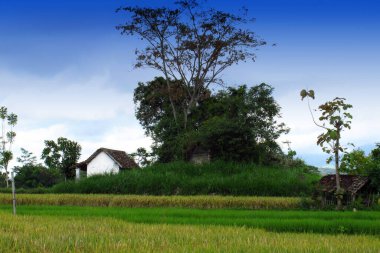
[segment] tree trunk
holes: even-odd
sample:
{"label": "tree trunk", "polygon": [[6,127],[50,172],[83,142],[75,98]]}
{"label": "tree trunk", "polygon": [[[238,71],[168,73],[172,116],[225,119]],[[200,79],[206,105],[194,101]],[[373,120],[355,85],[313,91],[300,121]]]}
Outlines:
{"label": "tree trunk", "polygon": [[177,118],[177,114],[176,109],[174,103],[172,99],[171,93],[169,76],[167,70],[165,54],[164,47],[164,42],[162,37],[161,40],[160,44],[161,48],[161,56],[163,63],[163,71],[165,76],[168,93],[169,99],[171,106],[174,118],[176,124],[178,124]]}
{"label": "tree trunk", "polygon": [[337,140],[335,144],[334,150],[335,156],[335,161],[336,179],[336,191],[337,205],[337,209],[340,210],[342,209],[342,198],[341,192],[342,194],[340,183],[339,164],[339,146],[340,132],[338,129],[338,136]]}

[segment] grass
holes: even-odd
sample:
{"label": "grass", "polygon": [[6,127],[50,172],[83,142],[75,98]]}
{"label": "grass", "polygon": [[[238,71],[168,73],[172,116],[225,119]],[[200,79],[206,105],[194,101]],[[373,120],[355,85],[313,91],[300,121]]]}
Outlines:
{"label": "grass", "polygon": [[[167,208],[124,208],[78,207],[65,206],[61,207],[51,206],[18,206],[18,214],[48,217],[66,217],[89,218],[113,218],[124,221],[136,223],[153,224],[173,224],[209,226],[209,225],[228,226],[232,226],[264,229],[269,231],[280,232],[318,233],[331,234],[365,234],[380,235],[380,212],[371,211],[349,212],[303,211],[286,211],[264,210],[248,211],[250,210],[227,210],[223,209],[209,210],[189,209]],[[11,206],[0,206],[0,211],[11,213]]]}
{"label": "grass", "polygon": [[[51,205],[60,206],[64,205],[77,206],[98,206],[121,207],[170,207],[193,208],[203,208],[207,209],[224,208],[247,209],[296,209],[300,207],[301,203],[301,199],[296,197],[250,197],[242,196],[238,197],[226,196],[153,196],[131,195],[113,195],[71,194],[17,194],[17,203],[21,205]],[[11,194],[0,194],[0,204],[12,204]]]}
{"label": "grass", "polygon": [[208,195],[213,194],[224,195],[287,196],[293,196],[310,195],[313,190],[313,184],[318,181],[319,175],[310,172],[305,168],[297,168],[265,167],[252,164],[243,164],[220,162],[215,162],[208,164],[198,165],[181,162],[166,164],[159,164],[148,167],[141,170],[130,170],[114,175],[101,175],[83,179],[78,183],[71,181],[58,184],[51,189],[51,193],[86,193],[156,195]]}
{"label": "grass", "polygon": [[[175,212],[178,219],[182,219],[186,225],[178,225],[168,224],[168,219],[161,224],[137,223],[132,223],[126,217],[139,215],[144,219],[162,216],[157,209],[136,209],[77,207],[39,207],[23,206],[18,208],[21,215],[11,216],[9,207],[2,206],[0,210],[0,252],[364,252],[378,252],[380,245],[380,238],[376,236],[362,235],[329,234],[281,233],[270,232],[246,226],[205,225],[203,224],[191,225],[186,221],[192,212],[188,210],[177,210],[161,209],[168,216],[173,216]],[[210,210],[192,210],[199,220],[199,213],[205,212],[209,214],[201,216],[203,220],[215,215],[220,215],[233,221],[241,212],[244,217],[253,212],[243,211],[228,211],[218,210],[217,214],[210,214]],[[288,217],[293,215],[293,221],[297,220],[296,216],[304,214],[295,212],[281,214]],[[264,221],[270,212],[255,211]],[[377,219],[377,214],[362,213],[363,216]],[[121,218],[115,214],[122,212],[125,218]]]}

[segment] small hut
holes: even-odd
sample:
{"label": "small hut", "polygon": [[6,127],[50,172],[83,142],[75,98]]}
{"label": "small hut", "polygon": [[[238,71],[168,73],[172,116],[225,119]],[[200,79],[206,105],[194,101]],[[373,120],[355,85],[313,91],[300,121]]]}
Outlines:
{"label": "small hut", "polygon": [[[370,185],[370,181],[368,177],[364,176],[354,175],[340,175],[340,185],[344,192],[342,203],[344,205],[348,205],[358,199],[362,199],[364,205],[369,206],[374,203],[374,192]],[[335,195],[336,189],[336,175],[327,175],[322,177],[320,181],[320,189],[322,193],[322,201],[324,205],[336,205],[336,199]]]}
{"label": "small hut", "polygon": [[210,156],[210,151],[199,146],[196,146],[187,151],[187,156],[189,161],[195,164],[198,164],[209,163],[211,159]]}

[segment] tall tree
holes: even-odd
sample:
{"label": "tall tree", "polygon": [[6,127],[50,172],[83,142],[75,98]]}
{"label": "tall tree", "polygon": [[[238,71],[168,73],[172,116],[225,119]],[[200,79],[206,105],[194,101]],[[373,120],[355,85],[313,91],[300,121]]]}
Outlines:
{"label": "tall tree", "polygon": [[13,158],[12,147],[16,134],[13,129],[17,123],[18,118],[16,114],[12,113],[9,114],[7,108],[3,106],[4,107],[0,107],[1,132],[1,136],[0,137],[1,141],[0,152],[0,166],[4,169],[5,173],[6,186],[9,187],[9,173],[8,169],[9,163]]}
{"label": "tall tree", "polygon": [[60,137],[56,142],[52,140],[45,140],[45,148],[43,149],[41,159],[43,159],[45,163],[49,168],[56,169],[60,170],[65,179],[71,179],[75,177],[75,171],[72,166],[76,164],[81,154],[81,146],[77,142],[66,139],[67,138]]}
{"label": "tall tree", "polygon": [[319,118],[320,123],[317,122],[314,117],[310,107],[309,98],[315,99],[315,95],[313,90],[302,90],[300,94],[302,99],[308,98],[308,104],[312,117],[314,123],[319,127],[326,131],[318,136],[317,143],[322,149],[326,153],[331,155],[326,162],[330,163],[334,159],[336,175],[336,188],[337,208],[342,209],[342,202],[344,191],[341,187],[340,182],[340,153],[346,153],[347,148],[341,144],[341,134],[346,129],[351,129],[351,125],[352,115],[348,111],[348,109],[352,108],[352,105],[345,103],[346,99],[338,97],[319,106],[319,110],[321,114]]}
{"label": "tall tree", "polygon": [[[136,115],[146,132],[154,140],[153,153],[158,156],[158,162],[166,162],[186,159],[187,152],[194,146],[202,146],[206,149],[210,150],[214,159],[241,161],[250,161],[266,163],[270,161],[276,153],[280,152],[276,141],[280,135],[288,131],[284,124],[276,121],[280,116],[280,107],[272,96],[273,88],[265,83],[249,88],[245,86],[225,89],[213,94],[208,90],[204,90],[198,105],[188,116],[188,126],[186,130],[176,128],[170,106],[170,102],[166,95],[165,82],[164,78],[155,78],[153,81],[139,84],[135,91],[134,98],[136,105]],[[185,95],[181,85],[175,86],[178,99],[174,106],[180,106],[180,98]]]}
{"label": "tall tree", "polygon": [[[247,9],[238,15],[213,9],[203,10],[197,0],[181,0],[176,2],[176,8],[167,8],[125,7],[117,10],[127,14],[126,22],[116,27],[124,35],[136,36],[146,43],[146,47],[136,51],[137,62],[134,67],[148,67],[158,70],[163,74],[166,85],[169,103],[175,124],[185,129],[187,128],[189,115],[198,104],[205,90],[212,84],[221,84],[220,74],[233,65],[250,60],[255,60],[256,56],[254,52],[257,48],[267,43],[262,40],[251,30],[243,27],[254,20],[247,17]],[[179,83],[186,95],[182,97],[180,110],[176,106],[177,94],[174,86]]]}

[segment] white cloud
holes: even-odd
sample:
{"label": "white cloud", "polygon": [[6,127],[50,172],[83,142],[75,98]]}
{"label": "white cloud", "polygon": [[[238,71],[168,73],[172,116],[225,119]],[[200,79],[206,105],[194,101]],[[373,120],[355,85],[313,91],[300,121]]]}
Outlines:
{"label": "white cloud", "polygon": [[0,86],[2,90],[2,95],[0,95],[1,103],[5,105],[12,111],[19,115],[20,119],[30,120],[104,120],[114,118],[117,114],[122,113],[132,116],[134,111],[133,96],[131,93],[123,93],[117,90],[110,88],[108,84],[110,78],[107,73],[92,76],[86,79],[72,80],[70,77],[70,72],[63,72],[58,75],[43,78],[35,76],[10,74],[4,71],[0,73]]}
{"label": "white cloud", "polygon": [[[67,136],[69,133],[67,126],[60,124],[55,124],[46,127],[42,127],[30,129],[26,129],[17,131],[17,135],[12,149],[14,153],[15,158],[20,155],[20,148],[23,148],[31,152],[39,158],[44,147],[44,140],[49,140],[56,139],[61,136]],[[16,159],[14,159],[10,165],[12,166],[16,164]]]}
{"label": "white cloud", "polygon": [[[150,139],[144,136],[144,132],[135,118],[134,111],[133,95],[129,92],[122,92],[108,85],[110,77],[106,72],[92,76],[73,79],[70,71],[64,71],[57,75],[49,77],[42,77],[23,74],[16,74],[0,70],[0,87],[2,91],[0,95],[0,105],[4,105],[19,116],[19,122],[15,129],[17,136],[13,149],[15,157],[20,155],[21,146],[39,157],[44,146],[44,140],[55,140],[59,137],[64,137],[78,142],[83,147],[82,158],[83,160],[99,147],[105,147],[124,150],[131,153],[141,146],[149,148],[151,143]],[[11,165],[16,164],[15,159]]]}
{"label": "white cloud", "polygon": [[149,150],[152,143],[152,140],[144,135],[144,131],[138,125],[134,126],[117,126],[112,128],[103,135],[100,140],[96,141],[81,141],[82,149],[83,147],[81,159],[83,160],[87,158],[94,152],[99,148],[102,147],[121,150],[125,151],[129,153],[135,152],[138,147],[143,147]]}

